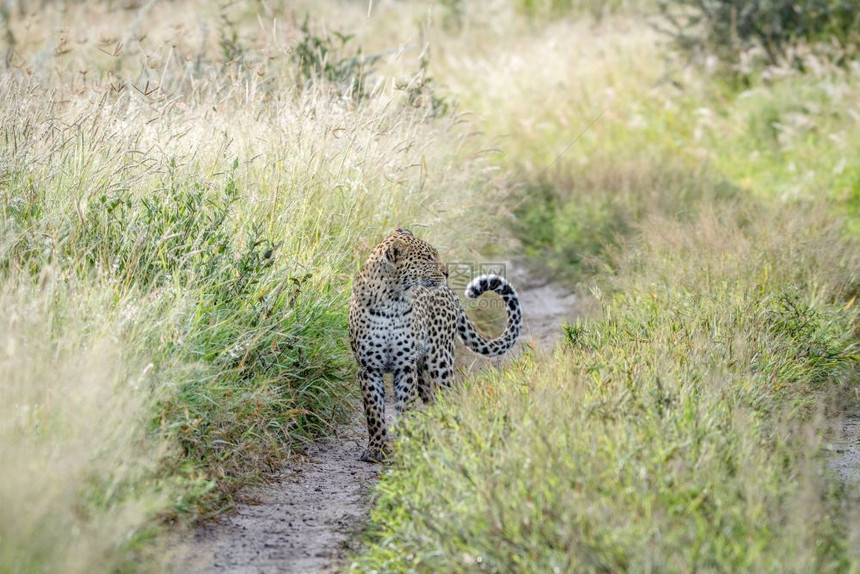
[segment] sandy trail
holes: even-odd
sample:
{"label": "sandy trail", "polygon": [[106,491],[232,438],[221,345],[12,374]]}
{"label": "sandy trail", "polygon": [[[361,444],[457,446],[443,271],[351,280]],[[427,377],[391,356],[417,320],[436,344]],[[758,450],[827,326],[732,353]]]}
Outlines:
{"label": "sandy trail", "polygon": [[828,463],[830,469],[837,473],[843,481],[856,487],[860,487],[860,414],[846,415],[837,425],[835,439],[829,448],[831,452]]}
{"label": "sandy trail", "polygon": [[377,478],[381,467],[358,461],[364,446],[361,425],[341,429],[336,436],[311,444],[306,454],[306,460],[287,464],[278,482],[248,490],[244,495],[255,502],[238,504],[234,512],[217,523],[204,525],[178,551],[179,558],[174,565],[174,572],[222,573],[333,572],[344,566],[344,561],[353,549],[350,545],[358,539],[354,535],[363,525],[367,514],[370,490]]}
{"label": "sandy trail", "polygon": [[[318,441],[309,447],[305,461],[287,463],[278,481],[272,484],[247,490],[244,497],[255,502],[238,504],[233,512],[219,522],[202,526],[177,547],[173,564],[173,571],[206,574],[238,573],[245,574],[338,572],[348,568],[348,558],[360,543],[359,534],[367,519],[371,489],[382,467],[358,461],[367,438],[360,416],[357,412],[355,422],[343,428],[333,437]],[[547,349],[562,337],[561,323],[575,318],[579,301],[570,291],[556,284],[541,280],[523,264],[507,265],[507,276],[519,293],[524,316],[523,343]]]}

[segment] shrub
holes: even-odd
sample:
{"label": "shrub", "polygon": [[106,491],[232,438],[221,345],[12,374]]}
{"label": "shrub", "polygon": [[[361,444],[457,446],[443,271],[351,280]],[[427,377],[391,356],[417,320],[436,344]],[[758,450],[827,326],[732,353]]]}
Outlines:
{"label": "shrub", "polygon": [[330,33],[317,33],[310,27],[309,18],[305,18],[299,28],[302,37],[293,49],[292,58],[297,68],[300,85],[312,85],[320,80],[336,87],[347,98],[359,100],[367,97],[366,86],[366,79],[379,56],[363,56],[360,47],[350,54],[347,50],[347,45],[354,36],[337,32]]}
{"label": "shrub", "polygon": [[[800,43],[835,42],[846,48],[857,43],[860,23],[860,4],[850,0],[662,0],[658,4],[660,12],[665,18],[669,26],[663,29],[672,37],[676,45],[686,52],[712,54],[730,66],[737,66],[744,52],[754,48],[761,49],[766,64],[775,65],[788,60],[792,48]],[[802,67],[800,59],[794,58],[795,65]]]}

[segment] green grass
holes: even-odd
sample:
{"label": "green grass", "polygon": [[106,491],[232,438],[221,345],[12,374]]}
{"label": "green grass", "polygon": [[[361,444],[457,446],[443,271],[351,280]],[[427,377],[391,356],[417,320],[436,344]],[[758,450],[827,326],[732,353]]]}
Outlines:
{"label": "green grass", "polygon": [[[504,369],[468,377],[463,389],[414,417],[402,428],[395,462],[379,484],[367,545],[352,567],[358,571],[769,571],[857,571],[857,493],[828,471],[825,445],[840,409],[857,407],[844,392],[856,385],[858,369],[856,298],[860,273],[856,235],[856,76],[823,64],[804,75],[774,69],[743,87],[726,84],[722,77],[674,65],[654,34],[622,16],[593,27],[576,21],[548,23],[540,34],[504,32],[508,22],[480,29],[485,49],[443,51],[440,67],[459,101],[474,110],[504,152],[495,159],[514,181],[512,229],[529,255],[563,279],[580,283],[595,312],[568,320],[565,343],[548,354],[526,354]],[[527,71],[529,82],[510,81]]]}
{"label": "green grass", "polygon": [[[409,227],[457,258],[497,235],[489,218],[494,187],[467,123],[416,104],[390,83],[357,98],[343,91],[342,78],[315,78],[289,50],[296,38],[257,32],[256,7],[200,8],[208,27],[188,29],[183,8],[165,4],[141,10],[110,10],[108,4],[77,4],[24,15],[13,9],[8,24],[16,46],[2,77],[0,116],[0,296],[9,312],[0,337],[0,507],[0,572],[163,570],[166,519],[184,522],[228,509],[236,489],[269,477],[298,446],[326,434],[354,415],[356,391],[346,332],[351,279],[373,244],[398,225]],[[274,17],[293,34],[318,33],[294,25],[282,11]],[[57,17],[67,25],[59,37],[42,34]]]}
{"label": "green grass", "polygon": [[449,260],[475,260],[488,245],[498,254],[511,253],[514,234],[533,260],[564,278],[584,281],[598,311],[590,317],[568,317],[567,342],[551,353],[525,355],[504,369],[480,374],[405,425],[393,467],[379,486],[371,544],[357,560],[358,569],[397,570],[857,570],[857,529],[848,492],[825,471],[822,450],[831,403],[848,380],[856,380],[858,154],[856,73],[810,61],[807,75],[773,69],[741,86],[673,63],[634,3],[549,2],[485,5],[445,2],[438,27],[423,5],[400,3],[341,5],[194,5],[152,4],[126,10],[107,3],[75,3],[1,15],[8,64],[0,74],[0,301],[7,310],[0,327],[0,508],[0,572],[163,570],[165,525],[226,510],[237,488],[264,479],[296,447],[328,432],[353,414],[356,385],[346,339],[346,308],[352,276],[379,237],[401,224],[437,245]]}
{"label": "green grass", "polygon": [[[675,93],[671,99],[673,111],[658,109],[659,99],[647,97],[633,105],[642,112],[643,123],[632,132],[617,125],[603,126],[604,132],[577,147],[588,156],[587,164],[563,156],[553,168],[531,179],[532,166],[518,167],[524,179],[534,181],[524,191],[518,210],[517,232],[527,249],[565,276],[578,277],[594,269],[582,263],[616,245],[618,238],[630,232],[647,215],[656,213],[681,218],[689,217],[700,201],[749,198],[753,201],[827,202],[835,214],[849,217],[849,232],[856,232],[858,165],[854,159],[860,149],[855,115],[843,97],[857,93],[856,79],[834,79],[825,74],[824,78],[790,78],[770,86],[760,86],[740,92],[717,86]],[[616,149],[602,150],[606,141]]]}
{"label": "green grass", "polygon": [[618,249],[619,242],[634,233],[640,223],[650,216],[663,215],[682,221],[694,219],[703,205],[736,200],[740,194],[739,187],[717,176],[711,169],[695,165],[661,153],[641,153],[628,158],[621,154],[593,159],[587,167],[569,175],[562,172],[542,175],[537,184],[526,186],[519,196],[512,227],[528,254],[559,276],[571,280],[593,275],[606,267],[606,253]]}
{"label": "green grass", "polygon": [[[438,72],[462,106],[475,111],[489,136],[497,138],[500,152],[495,160],[517,185],[513,190],[514,228],[526,251],[563,277],[577,280],[599,268],[595,261],[651,214],[682,218],[694,215],[700,202],[732,200],[827,203],[837,216],[847,216],[850,233],[856,233],[858,165],[855,158],[860,154],[857,101],[860,90],[855,72],[812,58],[806,75],[791,69],[771,69],[752,74],[744,86],[713,72],[688,66],[664,46],[660,35],[625,14],[596,22],[563,20],[546,24],[539,35],[506,20],[485,22],[477,49],[463,47],[476,38],[453,39],[437,60]],[[529,81],[511,81],[526,75]]]}
{"label": "green grass", "polygon": [[[849,540],[858,534],[843,506],[845,488],[826,469],[821,445],[826,435],[827,400],[857,375],[856,310],[844,303],[844,296],[857,293],[856,243],[843,244],[837,229],[822,233],[803,214],[766,211],[751,222],[748,212],[727,209],[708,212],[686,224],[655,218],[638,234],[599,297],[600,315],[570,321],[566,343],[549,355],[524,355],[504,370],[473,376],[464,389],[410,420],[400,436],[396,459],[378,487],[369,546],[356,561],[359,571],[717,571],[851,571],[859,558]],[[781,240],[790,231],[793,242]]]}

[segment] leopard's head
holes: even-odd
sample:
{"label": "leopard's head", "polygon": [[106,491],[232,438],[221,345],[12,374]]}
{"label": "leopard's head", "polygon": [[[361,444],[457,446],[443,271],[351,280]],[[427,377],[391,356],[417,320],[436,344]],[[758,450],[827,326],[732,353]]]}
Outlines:
{"label": "leopard's head", "polygon": [[400,284],[405,291],[417,286],[428,288],[437,288],[445,285],[448,274],[447,268],[441,261],[437,250],[426,242],[414,236],[410,231],[398,228],[393,234],[383,241],[379,247],[386,266],[387,273],[393,281]]}

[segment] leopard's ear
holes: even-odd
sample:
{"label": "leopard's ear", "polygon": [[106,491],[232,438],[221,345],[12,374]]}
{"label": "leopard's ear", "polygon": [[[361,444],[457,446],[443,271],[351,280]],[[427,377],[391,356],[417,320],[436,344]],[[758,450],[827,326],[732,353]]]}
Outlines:
{"label": "leopard's ear", "polygon": [[394,240],[387,248],[385,254],[388,261],[394,264],[402,254],[403,250],[403,243],[399,240]]}

